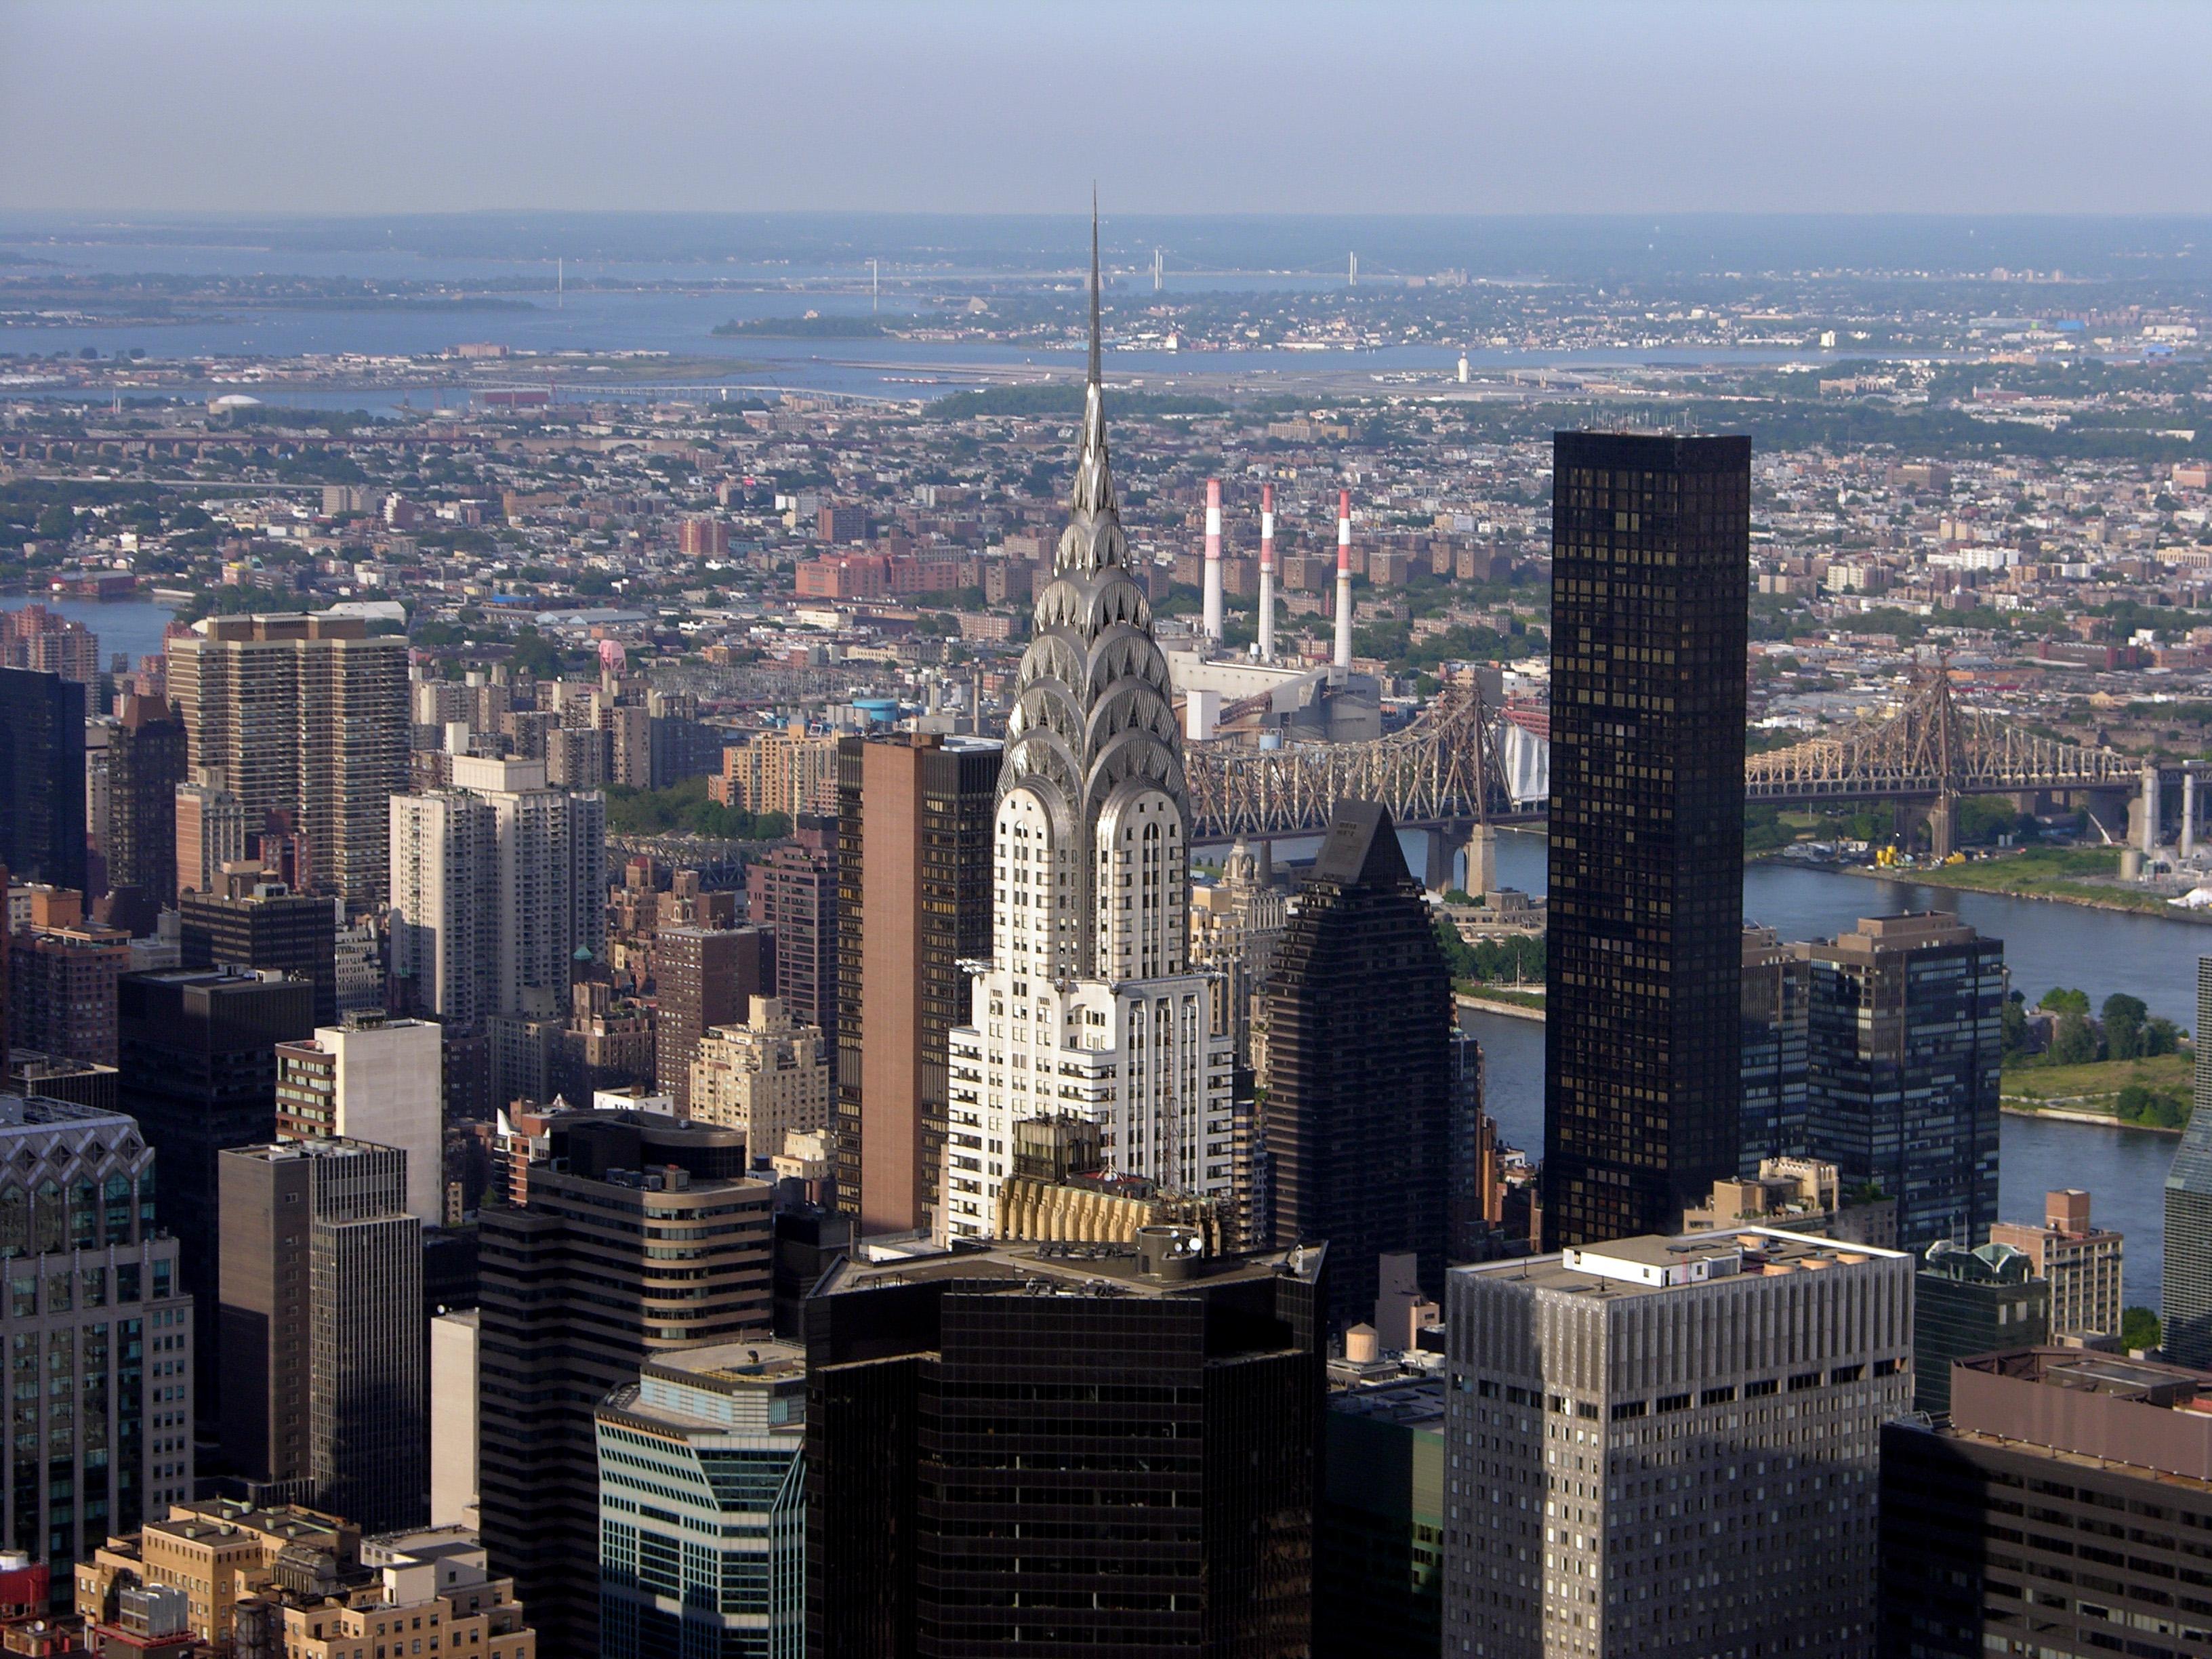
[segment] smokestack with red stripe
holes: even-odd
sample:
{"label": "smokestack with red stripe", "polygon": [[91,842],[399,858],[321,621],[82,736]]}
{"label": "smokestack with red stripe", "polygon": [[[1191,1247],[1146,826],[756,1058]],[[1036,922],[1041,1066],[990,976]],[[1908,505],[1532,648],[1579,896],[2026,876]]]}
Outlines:
{"label": "smokestack with red stripe", "polygon": [[1348,489],[1340,491],[1338,525],[1338,557],[1335,597],[1336,605],[1334,666],[1348,670],[1352,664],[1352,609],[1351,559],[1351,511]]}
{"label": "smokestack with red stripe", "polygon": [[1271,483],[1263,486],[1260,552],[1258,643],[1261,659],[1270,663],[1275,659],[1274,626],[1274,586],[1275,568],[1273,488]]}
{"label": "smokestack with red stripe", "polygon": [[1203,632],[1206,637],[1217,642],[1223,638],[1222,513],[1220,481],[1217,478],[1207,481],[1203,602]]}

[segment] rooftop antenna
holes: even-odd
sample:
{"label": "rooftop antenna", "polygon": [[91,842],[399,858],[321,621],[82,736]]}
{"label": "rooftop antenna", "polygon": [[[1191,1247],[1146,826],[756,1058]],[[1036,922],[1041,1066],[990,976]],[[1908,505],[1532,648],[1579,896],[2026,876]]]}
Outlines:
{"label": "rooftop antenna", "polygon": [[872,257],[869,261],[871,268],[871,284],[872,315],[879,309],[879,261]]}
{"label": "rooftop antenna", "polygon": [[1348,285],[1356,288],[1358,278],[1358,263],[1356,251],[1350,252],[1348,258]]}
{"label": "rooftop antenna", "polygon": [[556,309],[565,309],[565,256],[556,256]]}
{"label": "rooftop antenna", "polygon": [[1153,290],[1156,294],[1162,291],[1164,285],[1164,264],[1162,250],[1156,246],[1154,253],[1152,277],[1153,283]]}
{"label": "rooftop antenna", "polygon": [[1094,180],[1091,259],[1091,264],[1088,377],[1090,384],[1097,385],[1102,382],[1100,331],[1101,303],[1100,295],[1099,222],[1097,185]]}

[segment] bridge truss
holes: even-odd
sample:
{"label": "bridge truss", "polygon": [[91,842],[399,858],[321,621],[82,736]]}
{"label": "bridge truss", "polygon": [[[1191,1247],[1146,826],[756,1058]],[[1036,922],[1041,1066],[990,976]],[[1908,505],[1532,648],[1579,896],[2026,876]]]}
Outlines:
{"label": "bridge truss", "polygon": [[[1449,687],[1409,726],[1375,742],[1337,744],[1304,744],[1266,751],[1222,742],[1189,744],[1184,757],[1195,842],[1217,842],[1241,836],[1255,840],[1322,833],[1338,800],[1380,799],[1401,826],[1440,828],[1538,816],[1517,808],[1501,761],[1500,712],[1487,707],[1478,690]],[[1932,664],[1903,707],[1828,736],[1747,758],[1746,799],[1779,805],[1827,799],[1932,799],[1931,835],[1939,856],[1951,851],[1952,811],[1961,795],[2131,789],[2141,777],[2141,761],[2113,750],[2046,738],[1955,702],[1947,664]]]}
{"label": "bridge truss", "polygon": [[1218,741],[1188,744],[1184,756],[1194,842],[1217,842],[1241,836],[1258,840],[1323,833],[1337,802],[1346,799],[1381,800],[1401,828],[1479,823],[1513,817],[1515,809],[1500,757],[1500,712],[1487,706],[1479,690],[1449,686],[1407,727],[1377,740],[1347,744],[1299,744],[1264,750]]}
{"label": "bridge truss", "polygon": [[1962,795],[2131,787],[2141,775],[2141,760],[2110,750],[2068,743],[2026,731],[1990,714],[1958,708],[1947,666],[1940,660],[1926,672],[1912,696],[1895,712],[1861,721],[1841,732],[1747,758],[1745,793],[1749,800],[1792,803],[1828,799],[1933,799],[1945,804]]}

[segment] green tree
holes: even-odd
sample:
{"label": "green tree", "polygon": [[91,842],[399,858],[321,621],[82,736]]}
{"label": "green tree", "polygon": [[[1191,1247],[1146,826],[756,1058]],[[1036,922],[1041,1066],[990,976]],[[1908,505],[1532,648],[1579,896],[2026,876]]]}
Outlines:
{"label": "green tree", "polygon": [[2027,1054],[2029,1026],[2021,994],[2015,992],[2006,999],[2001,1012],[2001,1054],[2007,1060]]}
{"label": "green tree", "polygon": [[2156,1055],[2178,1053],[2181,1044],[2181,1031],[2173,1022],[2163,1017],[2152,1017],[2144,1026],[2142,1036],[2143,1054]]}
{"label": "green tree", "polygon": [[2160,1316],[2147,1306],[2130,1306],[2124,1310],[2120,1338],[2123,1346],[2130,1352],[2156,1350],[2162,1340],[2162,1327]]}
{"label": "green tree", "polygon": [[46,507],[39,514],[36,522],[37,533],[41,539],[68,540],[75,534],[76,514],[72,508],[64,504],[56,503]]}
{"label": "green tree", "polygon": [[2095,1061],[2100,1058],[2097,1036],[2084,1013],[2069,1011],[2061,1016],[2049,1050],[2051,1064],[2062,1066],[2085,1064]]}
{"label": "green tree", "polygon": [[2037,1005],[2039,1009],[2062,1014],[2076,1013],[2086,1018],[2089,1012],[2091,1005],[2087,994],[2079,989],[2060,987],[2055,987],[2045,994]]}
{"label": "green tree", "polygon": [[2100,1009],[2107,1050],[2112,1060],[2130,1060],[2139,1057],[2144,1051],[2145,1024],[2148,1012],[2146,1003],[2134,996],[2116,993],[2107,997]]}
{"label": "green tree", "polygon": [[1448,917],[1438,912],[1433,918],[1432,925],[1436,938],[1445,958],[1450,975],[1455,981],[1478,977],[1475,969],[1475,951],[1466,942]]}

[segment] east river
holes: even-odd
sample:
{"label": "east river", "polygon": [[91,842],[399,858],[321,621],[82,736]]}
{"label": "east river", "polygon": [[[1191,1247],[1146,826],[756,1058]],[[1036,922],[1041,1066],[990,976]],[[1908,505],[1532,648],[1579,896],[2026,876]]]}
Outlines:
{"label": "east river", "polygon": [[[1858,918],[1912,909],[1950,909],[1978,930],[2003,940],[2013,985],[2033,1002],[2054,984],[2079,987],[2097,1003],[2113,992],[2130,993],[2186,1030],[2193,1024],[2196,959],[2212,951],[2212,927],[2179,921],[1866,878],[1764,862],[1749,867],[1745,884],[1745,916],[1794,939],[1829,936],[1854,927]],[[2046,1189],[2077,1186],[2092,1193],[2096,1220],[2126,1234],[2125,1288],[2129,1303],[2157,1307],[2163,1234],[2163,1182],[2177,1142],[2171,1134],[2007,1115],[2002,1122],[2001,1207],[2005,1218],[2039,1219]],[[1535,1154],[1542,1146],[1544,1027],[1537,1023],[1467,1012],[1462,1021],[1485,1046],[1489,1104],[1504,1139]],[[1501,836],[1499,880],[1535,893],[1544,887],[1544,848],[1540,833]]]}

